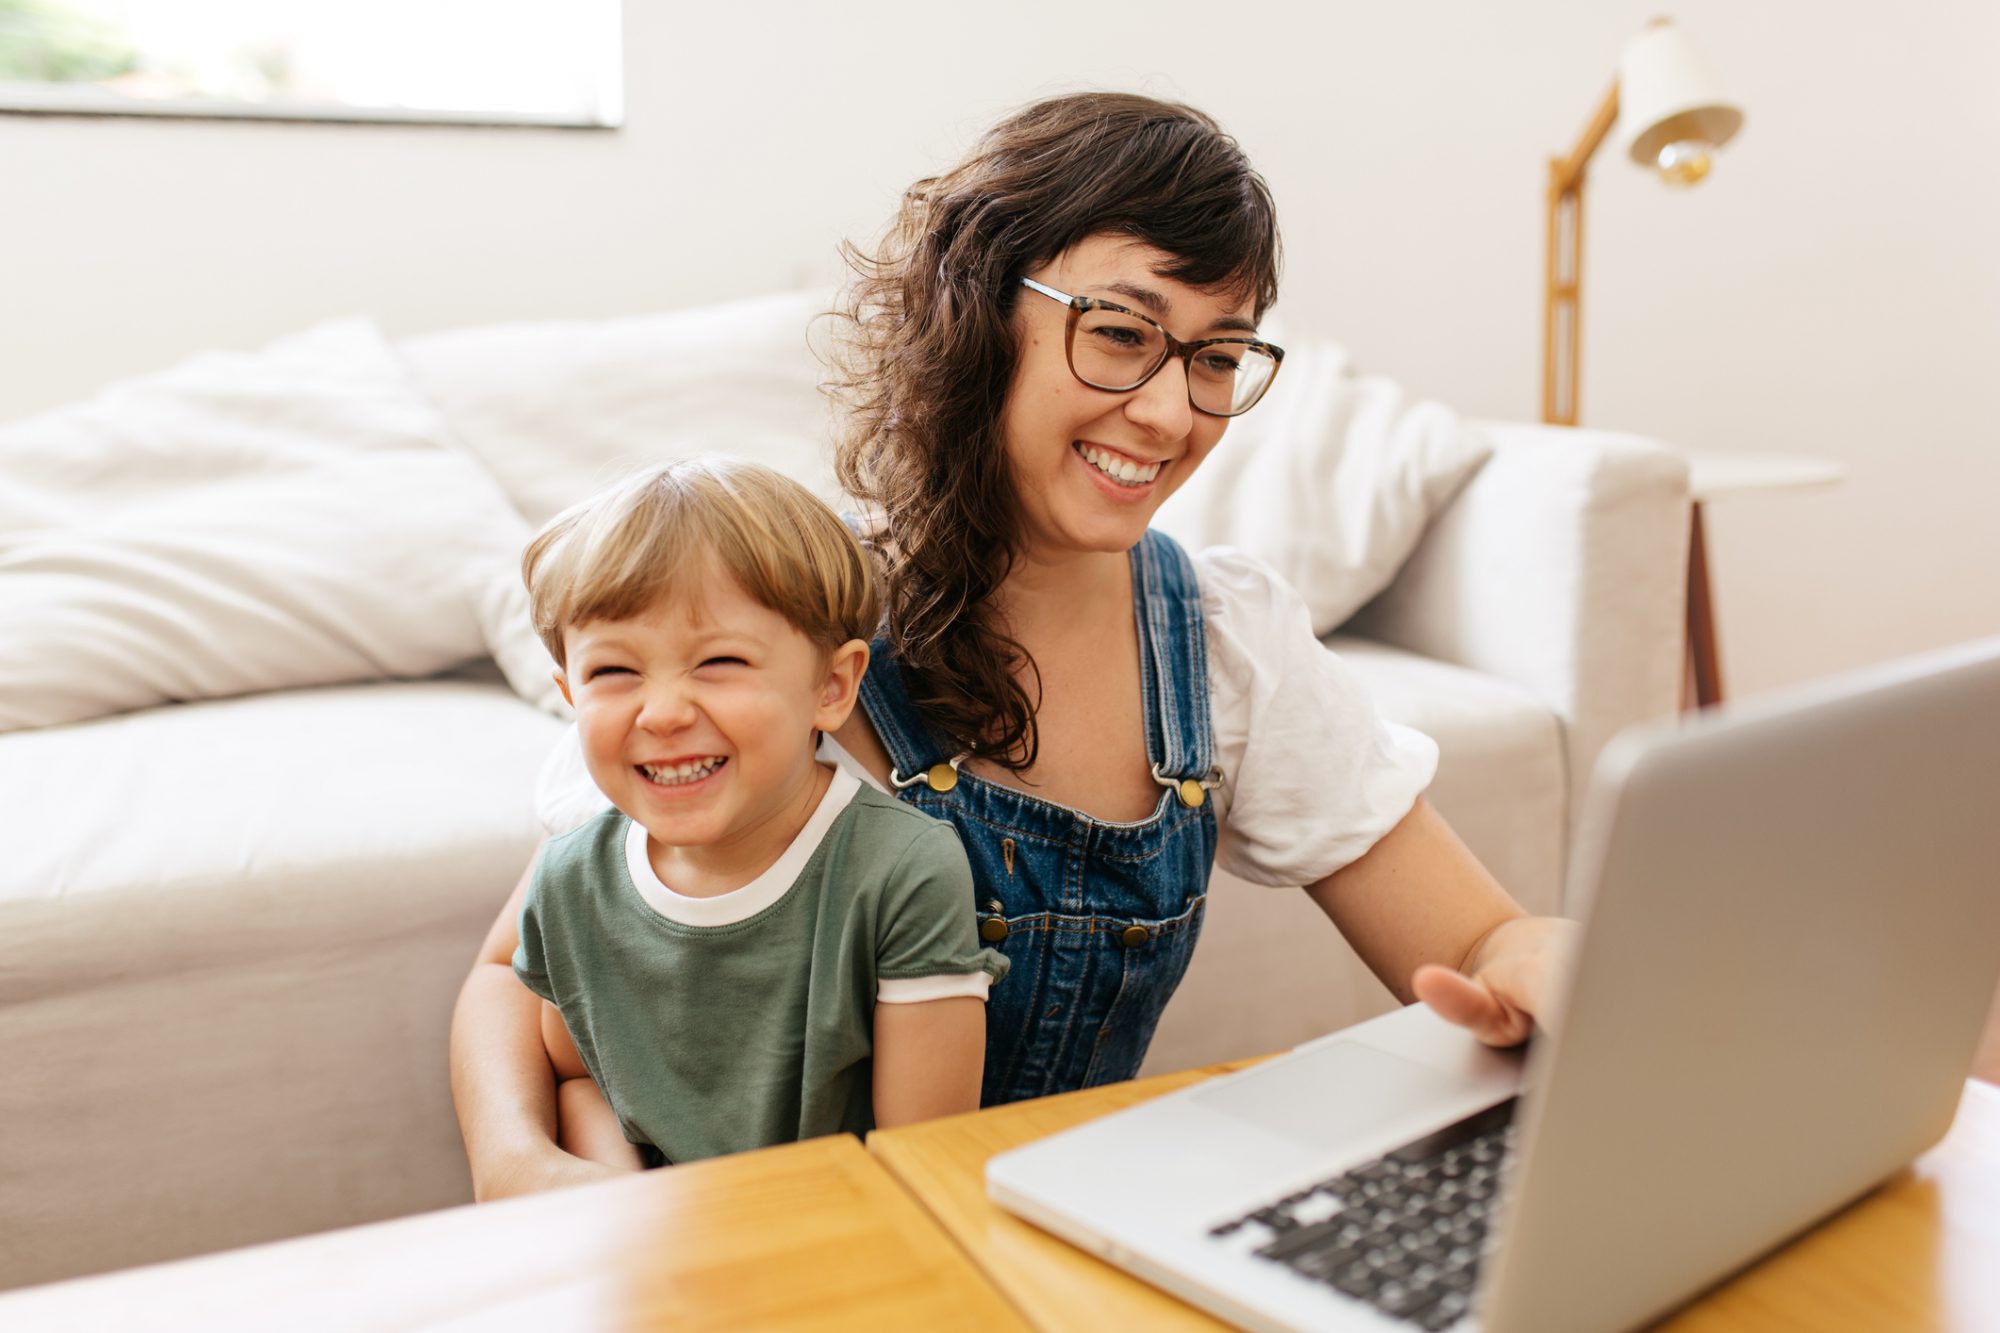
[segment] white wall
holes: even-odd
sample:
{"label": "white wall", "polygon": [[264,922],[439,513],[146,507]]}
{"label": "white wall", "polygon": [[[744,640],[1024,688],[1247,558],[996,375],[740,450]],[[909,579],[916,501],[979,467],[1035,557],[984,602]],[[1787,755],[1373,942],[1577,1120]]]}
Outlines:
{"label": "white wall", "polygon": [[[1618,48],[1660,4],[1425,0],[1421,3],[1081,5],[1069,0],[972,8],[932,3],[697,6],[627,3],[628,126],[615,133],[0,118],[0,418],[55,404],[208,345],[248,347],[331,313],[366,311],[397,335],[485,320],[634,313],[835,278],[837,239],[871,232],[909,179],[947,163],[981,126],[1022,99],[1076,86],[1131,86],[1203,105],[1243,139],[1280,198],[1289,256],[1282,312],[1288,326],[1346,340],[1361,363],[1477,414],[1529,418],[1537,411],[1543,160],[1571,143],[1608,83]],[[1985,0],[1937,0],[1897,17],[1873,0],[1688,0],[1672,8],[1748,113],[1747,129],[1700,191],[1674,196],[1606,153],[1593,172],[1587,267],[1583,419],[1718,451],[1787,450],[1843,460],[1851,478],[1832,492],[1727,501],[1710,514],[1727,675],[1739,692],[2000,629],[2000,232],[2000,8]]]}

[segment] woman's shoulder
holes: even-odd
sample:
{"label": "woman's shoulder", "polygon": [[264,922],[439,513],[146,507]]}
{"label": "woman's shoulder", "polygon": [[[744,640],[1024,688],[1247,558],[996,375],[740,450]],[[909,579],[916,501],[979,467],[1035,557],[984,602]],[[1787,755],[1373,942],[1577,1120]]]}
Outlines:
{"label": "woman's shoulder", "polygon": [[1203,619],[1211,637],[1253,653],[1302,642],[1316,642],[1306,604],[1301,594],[1260,557],[1239,547],[1216,546],[1193,553],[1191,558],[1201,592]]}
{"label": "woman's shoulder", "polygon": [[[1363,853],[1412,806],[1435,772],[1437,749],[1430,740],[1383,717],[1364,681],[1315,634],[1305,600],[1270,565],[1246,551],[1215,547],[1194,557],[1202,581],[1210,679],[1211,720],[1218,762],[1229,778],[1216,797],[1216,810],[1231,831],[1219,854],[1225,867],[1252,882],[1289,885],[1315,882]],[[1317,819],[1300,820],[1301,809],[1316,810]]]}

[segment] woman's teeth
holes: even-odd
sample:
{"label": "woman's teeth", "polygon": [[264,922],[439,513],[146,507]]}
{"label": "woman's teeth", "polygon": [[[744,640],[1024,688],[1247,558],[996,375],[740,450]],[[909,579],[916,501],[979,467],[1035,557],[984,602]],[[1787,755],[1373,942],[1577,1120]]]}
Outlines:
{"label": "woman's teeth", "polygon": [[641,769],[650,780],[660,785],[680,785],[696,781],[707,776],[727,761],[725,757],[710,757],[705,759],[664,766],[640,765]]}
{"label": "woman's teeth", "polygon": [[1143,465],[1134,463],[1115,454],[1084,444],[1074,446],[1084,459],[1106,475],[1123,484],[1134,486],[1151,482],[1158,474],[1162,465],[1159,461]]}

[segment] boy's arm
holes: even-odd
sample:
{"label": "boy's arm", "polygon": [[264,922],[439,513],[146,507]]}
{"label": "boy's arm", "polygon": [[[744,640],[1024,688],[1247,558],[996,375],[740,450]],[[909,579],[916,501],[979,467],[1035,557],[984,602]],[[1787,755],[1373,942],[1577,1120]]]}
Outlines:
{"label": "boy's arm", "polygon": [[488,1200],[612,1176],[611,1168],[575,1157],[558,1148],[555,1080],[541,1033],[541,1000],[512,973],[512,957],[518,941],[518,919],[533,873],[532,863],[492,927],[460,992],[450,1029],[450,1082],[477,1198]]}
{"label": "boy's arm", "polygon": [[881,1129],[978,1109],[984,1058],[986,1009],[985,1000],[965,995],[911,1003],[877,1003],[873,1020],[873,1099],[875,1124]]}
{"label": "boy's arm", "polygon": [[[873,1096],[875,1125],[886,1128],[978,1109],[986,1043],[986,990],[1006,971],[1007,959],[982,946],[974,926],[975,887],[970,866],[956,834],[945,824],[925,820],[923,831],[913,838],[882,883],[883,909],[877,952],[878,999],[873,1008]],[[893,987],[903,993],[883,998]]]}

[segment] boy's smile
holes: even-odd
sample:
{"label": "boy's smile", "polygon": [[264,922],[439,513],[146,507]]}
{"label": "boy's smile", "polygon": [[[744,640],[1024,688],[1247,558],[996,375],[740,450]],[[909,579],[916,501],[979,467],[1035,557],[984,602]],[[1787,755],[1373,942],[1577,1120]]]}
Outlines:
{"label": "boy's smile", "polygon": [[638,766],[642,774],[654,785],[683,788],[698,783],[713,774],[719,767],[727,762],[727,756],[708,756],[697,759],[670,760],[651,764],[643,763]]}
{"label": "boy's smile", "polygon": [[589,621],[563,630],[567,670],[557,676],[576,710],[583,755],[593,779],[614,805],[647,830],[649,856],[662,881],[677,893],[703,897],[740,887],[774,862],[803,826],[826,788],[831,773],[814,759],[815,731],[837,729],[851,710],[867,650],[858,640],[826,654],[779,613],[753,600],[732,578],[713,570],[698,582],[699,598],[669,597],[629,619]]}

